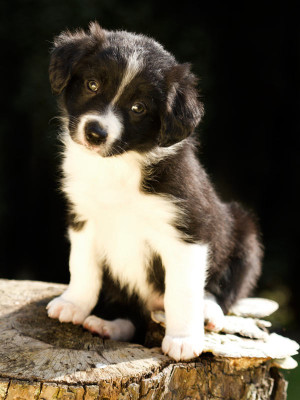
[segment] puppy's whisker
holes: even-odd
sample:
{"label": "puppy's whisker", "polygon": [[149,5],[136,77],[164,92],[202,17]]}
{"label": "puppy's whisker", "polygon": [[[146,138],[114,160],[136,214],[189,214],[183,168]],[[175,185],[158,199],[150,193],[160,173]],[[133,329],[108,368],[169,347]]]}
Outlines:
{"label": "puppy's whisker", "polygon": [[59,116],[55,116],[51,118],[50,118],[48,122],[48,124],[51,124],[53,121],[58,120],[60,122],[62,122],[62,118],[64,117]]}

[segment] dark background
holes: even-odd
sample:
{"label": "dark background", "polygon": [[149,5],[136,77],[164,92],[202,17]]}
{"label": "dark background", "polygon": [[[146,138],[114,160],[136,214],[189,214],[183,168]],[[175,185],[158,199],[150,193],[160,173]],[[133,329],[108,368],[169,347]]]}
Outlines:
{"label": "dark background", "polygon": [[56,103],[48,82],[49,51],[53,37],[66,28],[87,27],[89,21],[97,19],[106,29],[124,29],[150,35],[162,43],[182,62],[191,62],[195,73],[201,78],[199,84],[206,111],[205,117],[198,130],[201,142],[200,157],[223,200],[237,199],[256,213],[260,222],[265,248],[264,272],[256,294],[277,300],[281,305],[274,321],[276,329],[287,330],[287,334],[299,340],[300,300],[299,277],[299,222],[297,218],[299,214],[299,116],[300,34],[298,13],[285,2],[236,3],[222,2],[191,2],[187,0],[177,5],[160,1],[133,1],[109,0],[96,1],[62,0],[19,1],[1,3],[1,56],[0,181],[0,277],[64,282],[68,282],[68,245],[65,235],[65,206],[58,184],[60,158],[57,140]]}

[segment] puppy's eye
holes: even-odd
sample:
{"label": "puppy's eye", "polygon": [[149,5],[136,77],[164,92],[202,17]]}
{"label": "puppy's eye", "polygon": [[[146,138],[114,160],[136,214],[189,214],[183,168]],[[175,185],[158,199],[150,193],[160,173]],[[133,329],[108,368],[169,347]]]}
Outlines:
{"label": "puppy's eye", "polygon": [[97,92],[99,88],[100,85],[98,84],[100,83],[95,80],[89,80],[87,83],[87,85],[88,89],[94,92]]}
{"label": "puppy's eye", "polygon": [[139,114],[139,115],[143,114],[146,110],[146,108],[144,104],[140,102],[138,102],[133,105],[132,104],[131,111],[135,113],[135,114]]}

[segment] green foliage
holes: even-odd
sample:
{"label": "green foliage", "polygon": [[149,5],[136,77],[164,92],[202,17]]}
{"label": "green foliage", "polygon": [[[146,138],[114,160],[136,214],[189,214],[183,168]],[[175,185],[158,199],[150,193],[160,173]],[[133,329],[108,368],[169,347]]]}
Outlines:
{"label": "green foliage", "polygon": [[[285,378],[288,382],[288,397],[287,395],[288,400],[299,400],[300,388],[300,370],[299,366],[295,369],[290,371],[285,371],[284,374]],[[297,359],[298,364],[300,364],[300,354],[293,358]]]}

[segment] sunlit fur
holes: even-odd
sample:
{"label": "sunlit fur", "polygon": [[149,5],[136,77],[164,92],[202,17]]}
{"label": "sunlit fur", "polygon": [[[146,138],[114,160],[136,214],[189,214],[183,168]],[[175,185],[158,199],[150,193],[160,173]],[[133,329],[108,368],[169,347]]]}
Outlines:
{"label": "sunlit fur", "polygon": [[[70,272],[71,276],[69,287],[63,295],[48,304],[48,315],[63,322],[81,323],[86,328],[103,336],[121,340],[142,340],[141,322],[145,322],[153,309],[164,308],[166,313],[166,335],[162,344],[163,351],[176,360],[193,358],[201,353],[203,346],[204,318],[211,329],[221,329],[223,315],[237,299],[249,295],[260,273],[262,251],[258,240],[256,226],[251,216],[236,203],[225,204],[218,197],[197,157],[194,131],[203,114],[203,107],[198,97],[197,81],[188,64],[178,64],[174,57],[159,44],[146,36],[120,31],[105,31],[96,23],[91,23],[89,31],[64,32],[56,38],[50,62],[50,79],[53,92],[58,95],[64,123],[62,136],[64,145],[62,188],[69,203]],[[89,316],[93,309],[100,304],[100,317]],[[97,81],[96,90],[90,90],[88,82]],[[115,319],[111,323],[104,319]]]}

